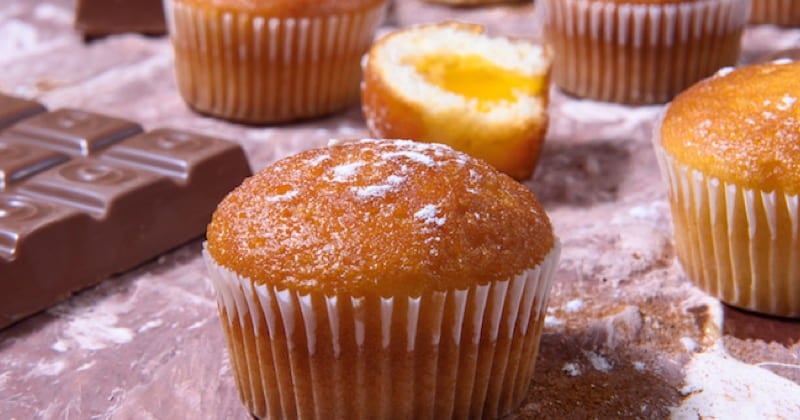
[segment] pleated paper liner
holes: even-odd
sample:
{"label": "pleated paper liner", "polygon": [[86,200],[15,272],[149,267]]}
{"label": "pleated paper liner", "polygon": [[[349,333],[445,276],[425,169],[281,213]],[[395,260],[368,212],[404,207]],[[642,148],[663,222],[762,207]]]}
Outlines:
{"label": "pleated paper liner", "polygon": [[800,218],[798,211],[800,196],[785,194],[778,191],[769,192],[749,189],[708,176],[677,161],[661,145],[656,135],[655,150],[663,177],[668,187],[668,197],[672,211],[678,259],[690,280],[707,293],[733,306],[765,314],[788,317],[800,317]]}
{"label": "pleated paper liner", "polygon": [[229,119],[251,123],[282,122],[328,114],[358,102],[361,73],[360,60],[371,43],[384,12],[384,4],[366,10],[311,18],[279,18],[260,16],[244,12],[221,11],[172,0],[165,0],[165,8],[175,53],[175,70],[179,91],[186,102],[197,111]]}
{"label": "pleated paper liner", "polygon": [[545,314],[545,308],[560,252],[560,245],[556,245],[539,266],[509,280],[474,286],[468,289],[426,293],[418,297],[346,296],[326,296],[321,293],[302,294],[253,284],[214,262],[208,254],[204,255],[217,296],[233,369],[242,399],[252,414],[258,417],[317,418],[455,418],[498,417],[516,408],[525,396],[533,371]]}
{"label": "pleated paper liner", "polygon": [[736,63],[740,52],[740,39],[748,17],[750,0],[702,0],[663,4],[654,2],[630,4],[618,1],[565,0],[541,0],[539,4],[546,37],[554,47],[553,80],[562,90],[580,97],[604,101],[634,104],[665,103],[684,89],[719,69]]}
{"label": "pleated paper liner", "polygon": [[800,26],[800,1],[794,0],[752,0],[752,8],[749,19],[749,23],[762,24],[772,24],[786,26]]}

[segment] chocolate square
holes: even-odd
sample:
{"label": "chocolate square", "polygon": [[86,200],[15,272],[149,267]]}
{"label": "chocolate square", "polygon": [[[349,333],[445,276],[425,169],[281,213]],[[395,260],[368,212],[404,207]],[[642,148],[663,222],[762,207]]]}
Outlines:
{"label": "chocolate square", "polygon": [[67,160],[67,156],[53,151],[30,144],[16,142],[13,137],[5,136],[0,132],[0,191],[4,190],[28,177]]}
{"label": "chocolate square", "polygon": [[80,110],[65,108],[31,117],[16,124],[9,129],[9,133],[27,138],[32,143],[68,154],[72,156],[88,156],[114,143],[143,131],[140,125],[127,120]]}

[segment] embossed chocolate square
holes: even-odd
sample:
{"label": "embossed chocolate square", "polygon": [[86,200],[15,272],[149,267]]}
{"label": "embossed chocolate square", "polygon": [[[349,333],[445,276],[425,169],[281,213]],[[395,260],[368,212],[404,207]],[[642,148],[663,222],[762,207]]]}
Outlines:
{"label": "embossed chocolate square", "polygon": [[30,142],[74,156],[87,156],[123,139],[142,132],[142,128],[139,124],[123,119],[75,109],[66,108],[51,112],[39,114],[23,120],[9,128],[6,135],[13,135],[25,137]]}
{"label": "embossed chocolate square", "polygon": [[7,189],[12,185],[30,176],[67,160],[67,156],[55,151],[24,142],[17,142],[14,137],[8,137],[0,133],[0,191]]}

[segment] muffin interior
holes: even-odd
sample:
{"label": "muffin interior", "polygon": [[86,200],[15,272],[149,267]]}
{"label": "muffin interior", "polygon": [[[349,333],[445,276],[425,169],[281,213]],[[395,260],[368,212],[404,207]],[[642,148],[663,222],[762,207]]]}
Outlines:
{"label": "muffin interior", "polygon": [[500,119],[527,118],[542,111],[544,107],[542,95],[546,87],[546,79],[549,67],[549,58],[543,46],[527,42],[489,37],[476,26],[454,24],[422,27],[390,35],[375,51],[374,59],[383,77],[391,87],[410,102],[426,106],[433,114],[455,108],[469,112],[472,119],[479,114]]}
{"label": "muffin interior", "polygon": [[521,72],[501,67],[479,54],[440,54],[409,58],[408,61],[424,79],[428,83],[465,98],[477,101],[477,108],[484,112],[489,110],[491,103],[502,101],[515,101],[518,95],[527,96],[541,94],[544,86],[544,77],[527,75]]}

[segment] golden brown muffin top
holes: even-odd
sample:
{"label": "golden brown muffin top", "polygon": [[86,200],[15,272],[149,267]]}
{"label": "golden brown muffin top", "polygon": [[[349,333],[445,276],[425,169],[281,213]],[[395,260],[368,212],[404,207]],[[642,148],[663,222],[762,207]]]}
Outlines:
{"label": "golden brown muffin top", "polygon": [[744,67],[731,71],[727,69],[695,85],[676,97],[667,110],[661,129],[661,142],[665,149],[679,161],[708,175],[750,188],[768,191],[778,190],[791,194],[800,194],[800,63],[775,62]]}
{"label": "golden brown muffin top", "polygon": [[418,295],[431,290],[465,289],[475,284],[508,279],[538,265],[554,246],[554,237],[549,219],[529,189],[481,161],[443,145],[394,140],[363,140],[299,153],[279,161],[248,179],[220,203],[208,228],[207,250],[217,263],[256,283],[292,289],[301,292],[319,291],[329,295],[378,293],[383,296]]}
{"label": "golden brown muffin top", "polygon": [[242,11],[277,17],[300,17],[323,16],[329,14],[349,12],[355,10],[361,10],[380,5],[386,2],[386,0],[174,0],[175,2],[211,9],[226,11]]}

